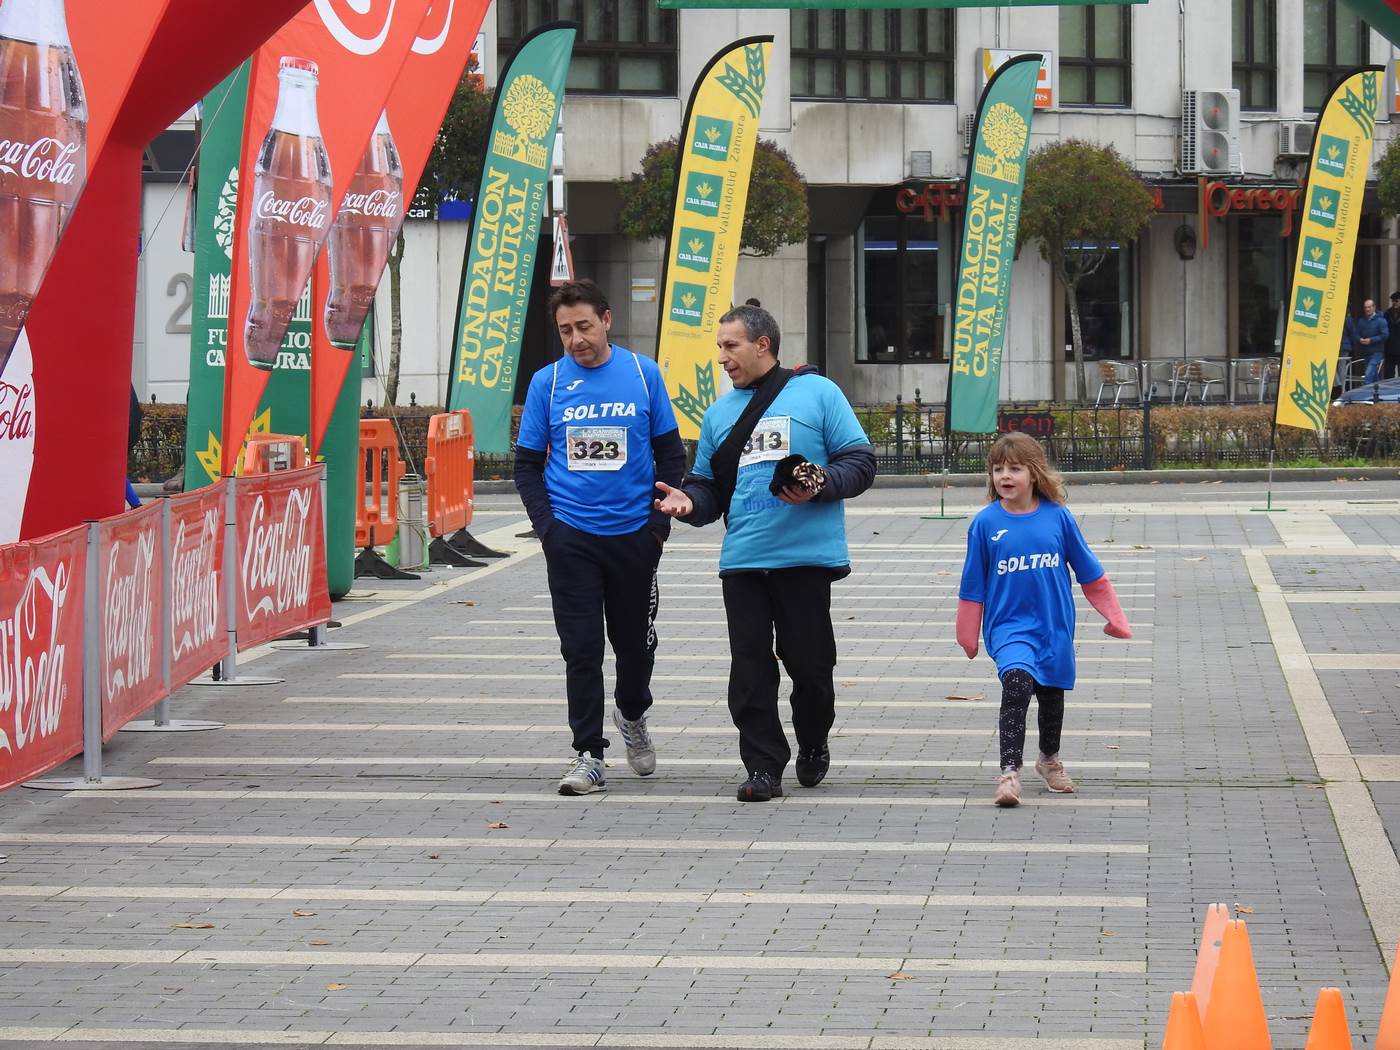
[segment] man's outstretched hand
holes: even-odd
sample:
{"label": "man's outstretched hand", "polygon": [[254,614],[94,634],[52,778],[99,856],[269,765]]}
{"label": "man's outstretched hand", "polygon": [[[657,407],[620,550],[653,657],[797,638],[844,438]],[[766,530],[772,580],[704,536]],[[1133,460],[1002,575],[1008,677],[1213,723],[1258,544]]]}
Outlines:
{"label": "man's outstretched hand", "polygon": [[655,481],[655,487],[663,494],[663,498],[655,499],[653,504],[656,509],[671,517],[684,517],[692,513],[694,507],[693,502],[681,489],[673,487],[662,481]]}

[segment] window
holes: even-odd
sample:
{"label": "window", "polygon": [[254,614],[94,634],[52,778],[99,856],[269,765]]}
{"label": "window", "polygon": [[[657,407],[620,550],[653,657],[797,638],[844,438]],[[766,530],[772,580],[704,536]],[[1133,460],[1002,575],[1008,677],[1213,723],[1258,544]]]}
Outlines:
{"label": "window", "polygon": [[1240,92],[1241,108],[1249,110],[1272,110],[1276,108],[1276,0],[1232,0],[1232,56],[1233,86]]}
{"label": "window", "polygon": [[1241,216],[1235,221],[1236,241],[1236,283],[1238,300],[1238,357],[1270,356],[1280,351],[1285,319],[1284,306],[1290,275],[1288,271],[1288,241],[1280,236],[1282,224],[1275,218]]}
{"label": "window", "polygon": [[952,101],[954,32],[953,10],[905,9],[893,10],[851,10],[793,11],[791,15],[791,93],[794,98],[825,98],[902,101]]}
{"label": "window", "polygon": [[1368,30],[1364,21],[1340,0],[1304,0],[1303,25],[1310,28],[1304,35],[1304,109],[1311,111],[1320,110],[1333,86],[1356,67],[1367,63],[1369,52]]}
{"label": "window", "polygon": [[580,23],[566,84],[566,91],[579,94],[648,95],[676,96],[677,90],[676,12],[659,10],[653,0],[499,0],[497,7],[498,52],[503,66],[522,37],[535,27],[560,18]]}
{"label": "window", "polygon": [[1060,8],[1059,35],[1060,54],[1059,67],[1061,104],[1073,106],[1127,106],[1130,102],[1131,21],[1129,7],[1110,5],[1106,6],[1065,6]]}
{"label": "window", "polygon": [[[1132,246],[1114,244],[1099,267],[1080,281],[1077,294],[1085,361],[1133,358],[1132,317]],[[1072,321],[1066,308],[1064,322],[1064,343],[1067,349],[1072,345]],[[1072,359],[1072,350],[1066,354]]]}
{"label": "window", "polygon": [[863,322],[857,326],[858,342],[857,361],[865,363],[925,363],[945,361],[945,307],[940,305],[942,281],[939,264],[942,246],[939,220],[928,221],[916,214],[867,217],[859,230],[858,302]]}

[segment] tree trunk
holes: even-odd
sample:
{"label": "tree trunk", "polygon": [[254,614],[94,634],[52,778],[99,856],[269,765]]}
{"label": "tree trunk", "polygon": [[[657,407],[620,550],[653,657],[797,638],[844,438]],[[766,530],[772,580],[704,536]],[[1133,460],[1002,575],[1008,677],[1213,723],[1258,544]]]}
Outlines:
{"label": "tree trunk", "polygon": [[1087,379],[1084,359],[1081,321],[1077,297],[1077,282],[1065,283],[1066,305],[1069,312],[1074,360],[1075,383],[1074,387],[1077,400],[1081,403],[1087,402]]}
{"label": "tree trunk", "polygon": [[405,246],[404,234],[401,229],[388,258],[388,268],[390,284],[390,357],[385,382],[385,405],[395,406],[398,393],[402,336],[401,291],[401,267]]}

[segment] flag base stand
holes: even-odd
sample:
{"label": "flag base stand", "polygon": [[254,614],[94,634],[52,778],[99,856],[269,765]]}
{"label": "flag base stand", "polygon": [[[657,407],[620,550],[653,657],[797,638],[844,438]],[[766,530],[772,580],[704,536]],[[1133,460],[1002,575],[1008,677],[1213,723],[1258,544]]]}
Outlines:
{"label": "flag base stand", "polygon": [[948,487],[949,472],[945,466],[940,487],[940,494],[939,513],[935,515],[921,515],[921,520],[963,520],[967,515],[963,514],[947,514],[946,509],[946,492]]}
{"label": "flag base stand", "polygon": [[1286,510],[1281,507],[1275,507],[1272,503],[1272,478],[1274,454],[1272,434],[1266,493],[1266,506],[1249,508],[1251,512],[1271,513]]}
{"label": "flag base stand", "polygon": [[442,537],[436,537],[430,543],[428,549],[429,563],[435,565],[445,565],[451,567],[485,567],[485,562],[477,561],[469,557],[449,540]]}
{"label": "flag base stand", "polygon": [[489,559],[510,557],[510,552],[493,550],[473,537],[464,527],[446,539],[446,543],[459,553],[474,558],[484,558]]}
{"label": "flag base stand", "polygon": [[158,787],[163,781],[146,778],[126,776],[114,776],[90,780],[84,777],[64,778],[49,778],[23,782],[22,787],[35,790],[64,791],[116,791],[133,790]]}
{"label": "flag base stand", "polygon": [[357,554],[354,565],[354,579],[369,577],[388,580],[421,580],[421,575],[406,572],[390,564],[371,547],[366,547]]}

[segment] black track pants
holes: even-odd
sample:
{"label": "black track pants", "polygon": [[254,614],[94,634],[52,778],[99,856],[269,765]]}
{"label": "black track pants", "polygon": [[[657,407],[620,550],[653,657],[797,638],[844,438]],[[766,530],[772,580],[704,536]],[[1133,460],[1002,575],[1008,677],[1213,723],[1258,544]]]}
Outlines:
{"label": "black track pants", "polygon": [[1064,715],[1064,689],[1039,685],[1029,673],[1020,669],[1012,669],[1002,677],[1003,692],[1000,713],[1000,760],[1002,769],[1022,768],[1028,707],[1032,694],[1037,698],[1041,753],[1048,755],[1058,754]]}
{"label": "black track pants", "polygon": [[793,568],[758,572],[742,572],[722,578],[731,654],[728,699],[731,716],[740,735],[740,754],[746,770],[781,776],[792,755],[778,713],[779,659],[793,682],[791,703],[798,748],[818,748],[824,744],[834,721],[834,673],[836,650],[830,611],[831,571],[817,568]]}
{"label": "black track pants", "polygon": [[554,619],[566,668],[566,687],[574,750],[602,757],[607,743],[603,730],[605,705],[603,667],[605,631],[616,658],[615,700],[624,718],[638,719],[653,704],[649,686],[657,643],[655,621],[659,598],[656,575],[661,549],[649,528],[622,535],[596,535],[583,532],[556,520],[543,540]]}

